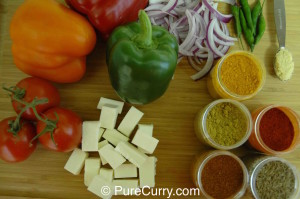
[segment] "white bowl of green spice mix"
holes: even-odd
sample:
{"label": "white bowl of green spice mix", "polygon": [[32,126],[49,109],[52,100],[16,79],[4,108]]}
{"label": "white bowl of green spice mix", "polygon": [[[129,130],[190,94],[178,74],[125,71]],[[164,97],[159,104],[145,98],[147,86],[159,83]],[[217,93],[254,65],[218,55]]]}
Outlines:
{"label": "white bowl of green spice mix", "polygon": [[194,125],[196,134],[200,141],[205,144],[214,148],[224,150],[228,150],[236,148],[240,146],[245,143],[248,139],[251,133],[252,129],[252,119],[251,114],[245,105],[237,101],[229,99],[220,99],[216,100],[209,104],[198,113],[195,119]]}
{"label": "white bowl of green spice mix", "polygon": [[281,199],[296,199],[300,197],[300,190],[299,173],[295,167],[286,160],[282,158],[271,156],[256,156],[244,157],[243,160],[248,170],[250,177],[250,189],[255,199],[263,199],[268,198]]}

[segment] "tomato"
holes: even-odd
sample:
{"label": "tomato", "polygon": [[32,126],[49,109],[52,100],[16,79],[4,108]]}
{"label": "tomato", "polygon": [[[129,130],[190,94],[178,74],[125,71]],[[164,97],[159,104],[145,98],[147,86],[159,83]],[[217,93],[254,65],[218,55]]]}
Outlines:
{"label": "tomato", "polygon": [[[35,97],[39,99],[43,98],[47,98],[49,101],[46,103],[37,105],[36,107],[37,111],[39,114],[43,112],[52,107],[58,106],[60,102],[60,96],[58,91],[51,83],[46,80],[34,77],[29,77],[24,79],[17,83],[17,88],[25,89],[26,91],[24,96],[21,100],[25,101],[26,102],[32,102],[32,101]],[[30,120],[37,120],[32,108],[28,108],[22,115],[22,119],[23,118]],[[24,106],[18,102],[12,99],[12,104],[15,111],[19,114],[21,110]]]}
{"label": "tomato", "polygon": [[31,140],[35,137],[36,133],[34,125],[24,120],[21,120],[20,123],[21,128],[16,137],[12,134],[14,133],[8,132],[10,130],[9,121],[15,120],[17,118],[15,117],[11,117],[5,119],[0,122],[0,158],[5,161],[8,162],[18,162],[26,160],[33,152],[36,148],[37,142],[36,140],[34,141],[30,144]]}
{"label": "tomato", "polygon": [[[53,136],[56,146],[51,138],[51,133],[49,132],[42,134],[39,138],[40,143],[49,149],[56,151],[63,152],[67,152],[71,151],[79,145],[81,141],[82,131],[82,120],[77,114],[70,110],[58,107],[55,107],[50,109],[43,113],[43,116],[51,120],[57,120],[56,113],[58,117],[58,122],[56,123],[56,127],[53,132]],[[37,132],[38,134],[42,133],[46,126],[46,122],[39,120],[37,123]]]}

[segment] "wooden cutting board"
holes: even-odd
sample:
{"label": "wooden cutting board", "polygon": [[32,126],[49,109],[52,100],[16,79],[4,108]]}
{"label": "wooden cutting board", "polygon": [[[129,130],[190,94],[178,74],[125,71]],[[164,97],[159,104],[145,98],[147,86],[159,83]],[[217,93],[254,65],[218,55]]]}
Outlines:
{"label": "wooden cutting board", "polygon": [[[195,114],[204,106],[213,100],[208,94],[206,86],[206,77],[196,82],[189,77],[196,72],[188,64],[184,58],[176,70],[175,77],[166,93],[162,98],[151,104],[136,107],[145,113],[140,123],[154,123],[154,134],[160,141],[154,156],[158,158],[156,182],[157,187],[176,188],[189,188],[194,187],[192,182],[190,168],[194,155],[209,149],[203,146],[197,139],[194,133],[193,124]],[[75,176],[62,169],[70,154],[66,153],[58,153],[46,150],[39,144],[37,149],[29,159],[24,162],[16,164],[10,164],[0,161],[0,198],[61,198],[65,199],[86,198],[98,198],[86,190],[83,181],[83,175]],[[276,78],[273,71],[273,59],[278,47],[273,14],[273,1],[269,0],[265,2],[264,13],[267,23],[266,31],[260,43],[256,47],[254,54],[264,61],[267,71],[267,79],[266,84],[260,93],[253,99],[243,102],[251,110],[266,104],[279,104],[291,107],[300,115],[300,71],[299,67],[300,59],[300,51],[299,44],[300,38],[299,13],[300,1],[294,0],[286,1],[287,25],[287,47],[293,54],[295,65],[295,72],[291,81],[283,82]],[[99,112],[96,108],[100,96],[119,100],[110,84],[105,59],[105,44],[99,41],[94,51],[87,59],[88,65],[87,72],[81,81],[73,84],[57,84],[62,98],[61,106],[74,110],[85,120],[98,120]],[[0,84],[13,85],[26,76],[14,66],[11,51],[11,41],[9,35],[9,24],[12,16],[17,7],[24,1],[21,0],[0,0]],[[7,95],[4,91],[0,91],[0,120],[15,115]],[[293,152],[283,156],[300,170],[300,147]],[[240,155],[250,151],[245,146],[234,151]],[[125,109],[119,119],[121,119],[130,107],[127,103]],[[228,5],[220,4],[222,10],[228,10]],[[243,198],[252,198],[248,192]],[[229,24],[231,33],[233,33],[233,25]],[[238,44],[230,50],[239,49]]]}

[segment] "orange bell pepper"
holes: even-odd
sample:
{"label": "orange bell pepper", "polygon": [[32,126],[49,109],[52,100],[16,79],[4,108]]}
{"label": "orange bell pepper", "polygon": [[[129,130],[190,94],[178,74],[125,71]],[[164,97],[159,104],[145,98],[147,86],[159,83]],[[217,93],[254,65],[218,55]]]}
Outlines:
{"label": "orange bell pepper", "polygon": [[96,43],[96,34],[93,28],[85,18],[72,10],[54,0],[26,0],[16,11],[12,19],[10,27],[10,35],[13,42],[12,47],[12,52],[16,66],[21,70],[29,75],[41,77],[48,80],[61,83],[69,83],[79,81],[83,76],[86,69],[86,55],[92,51]]}

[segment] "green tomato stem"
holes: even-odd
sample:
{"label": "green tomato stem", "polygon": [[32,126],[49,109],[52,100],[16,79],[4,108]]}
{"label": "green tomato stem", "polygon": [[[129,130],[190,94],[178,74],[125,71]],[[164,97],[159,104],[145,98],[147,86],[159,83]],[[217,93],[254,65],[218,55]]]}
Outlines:
{"label": "green tomato stem", "polygon": [[57,123],[59,119],[58,115],[55,111],[56,120],[50,120],[47,118],[45,119],[40,116],[37,111],[36,108],[37,105],[44,104],[49,102],[50,101],[46,98],[39,99],[35,98],[29,103],[25,101],[21,100],[24,98],[26,91],[25,89],[22,89],[18,87],[12,87],[8,88],[4,86],[3,85],[3,89],[11,93],[12,100],[13,100],[25,106],[20,111],[15,120],[9,122],[10,128],[8,131],[12,133],[16,137],[21,128],[20,123],[21,117],[24,112],[28,109],[31,108],[33,111],[37,119],[45,123],[46,127],[42,130],[42,132],[38,134],[30,141],[30,145],[32,145],[32,142],[38,138],[39,137],[48,132],[51,134],[51,138],[54,144],[57,145],[54,139],[53,133],[54,131],[57,127]]}
{"label": "green tomato stem", "polygon": [[4,91],[5,90],[13,94],[16,98],[21,99],[23,99],[26,93],[26,90],[18,87],[17,86],[13,86],[8,88],[3,85],[2,87]]}

